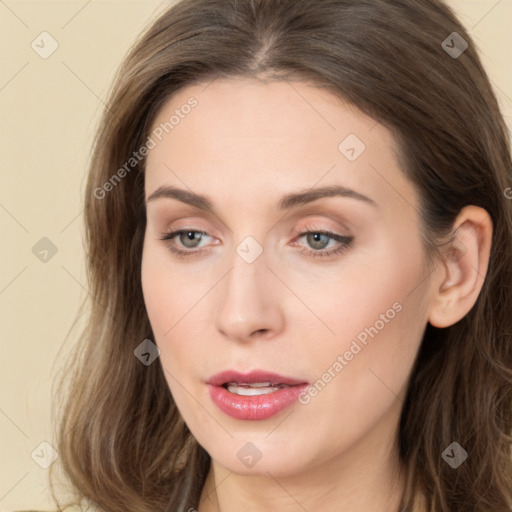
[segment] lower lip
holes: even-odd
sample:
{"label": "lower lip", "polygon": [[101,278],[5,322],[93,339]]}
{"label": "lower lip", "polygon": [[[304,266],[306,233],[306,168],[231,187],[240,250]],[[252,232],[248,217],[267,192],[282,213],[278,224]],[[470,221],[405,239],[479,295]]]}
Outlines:
{"label": "lower lip", "polygon": [[208,385],[210,395],[214,403],[226,414],[234,418],[242,420],[263,420],[272,417],[291,405],[297,400],[299,395],[309,384],[300,384],[280,389],[271,393],[254,396],[243,396],[232,393],[220,386]]}

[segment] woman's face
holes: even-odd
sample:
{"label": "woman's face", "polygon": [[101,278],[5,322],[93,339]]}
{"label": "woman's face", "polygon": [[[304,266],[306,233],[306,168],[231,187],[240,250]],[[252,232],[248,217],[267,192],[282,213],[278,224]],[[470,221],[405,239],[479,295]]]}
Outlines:
{"label": "woman's face", "polygon": [[[265,84],[253,79],[218,79],[207,85],[193,85],[179,91],[164,105],[154,123],[146,169],[147,226],[143,250],[142,281],[145,302],[168,385],[181,414],[196,439],[219,465],[239,474],[290,475],[326,463],[358,462],[387,456],[394,439],[410,373],[427,322],[432,286],[421,242],[418,195],[397,164],[394,139],[386,128],[326,91],[298,82],[279,81]],[[221,374],[214,385],[208,383],[212,377],[229,370],[243,374],[260,371],[280,376]],[[163,240],[167,232],[184,230],[172,238]],[[232,381],[229,391],[220,385]]]}

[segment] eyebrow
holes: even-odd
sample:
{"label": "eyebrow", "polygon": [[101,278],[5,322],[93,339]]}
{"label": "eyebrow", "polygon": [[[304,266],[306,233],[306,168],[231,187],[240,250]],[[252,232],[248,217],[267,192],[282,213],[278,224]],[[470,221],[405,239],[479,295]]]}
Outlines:
{"label": "eyebrow", "polygon": [[[278,210],[287,210],[308,204],[319,199],[330,197],[345,197],[359,200],[376,207],[377,205],[374,200],[360,193],[348,188],[341,186],[328,186],[326,187],[310,189],[296,193],[291,193],[282,197],[278,205]],[[147,199],[146,204],[160,198],[168,198],[175,199],[193,206],[199,209],[216,214],[212,201],[206,196],[197,194],[193,192],[169,186],[161,186],[152,193]]]}

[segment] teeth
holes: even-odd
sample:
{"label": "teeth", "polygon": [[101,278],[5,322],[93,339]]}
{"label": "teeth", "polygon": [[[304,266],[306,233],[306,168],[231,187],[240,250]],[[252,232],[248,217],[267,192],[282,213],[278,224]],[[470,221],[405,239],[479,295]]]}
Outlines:
{"label": "teeth", "polygon": [[251,383],[229,382],[224,385],[229,386],[237,386],[252,387],[256,388],[267,387],[290,387],[290,386],[286,384],[278,383],[272,384],[271,382]]}
{"label": "teeth", "polygon": [[273,387],[269,386],[243,386],[233,385],[230,383],[227,387],[228,391],[235,394],[245,396],[253,396],[267,394],[274,392],[282,388],[278,386]]}
{"label": "teeth", "polygon": [[267,394],[271,393],[283,388],[291,386],[284,384],[273,384],[269,382],[253,383],[246,383],[228,382],[225,387],[228,391],[232,393],[244,396],[253,396]]}
{"label": "teeth", "polygon": [[260,387],[268,387],[272,385],[270,382],[252,383],[243,383],[231,382],[227,384],[229,385],[240,386]]}

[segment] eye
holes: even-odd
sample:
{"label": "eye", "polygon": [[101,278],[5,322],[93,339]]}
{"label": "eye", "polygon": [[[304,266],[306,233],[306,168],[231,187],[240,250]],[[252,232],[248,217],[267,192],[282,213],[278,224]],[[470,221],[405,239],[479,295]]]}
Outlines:
{"label": "eye", "polygon": [[[303,248],[299,250],[311,257],[325,257],[339,254],[347,250],[353,241],[353,236],[346,236],[326,231],[314,231],[312,230],[299,233],[297,238],[305,238],[307,244],[313,249]],[[328,246],[331,241],[335,242],[334,247],[327,249]]]}
{"label": "eye", "polygon": [[[189,256],[200,251],[194,251],[205,236],[208,236],[206,232],[190,229],[183,229],[181,230],[171,231],[164,234],[160,239],[166,242],[169,249],[174,253],[181,257]],[[183,250],[177,248],[174,242],[176,237],[182,246],[192,250]]]}

